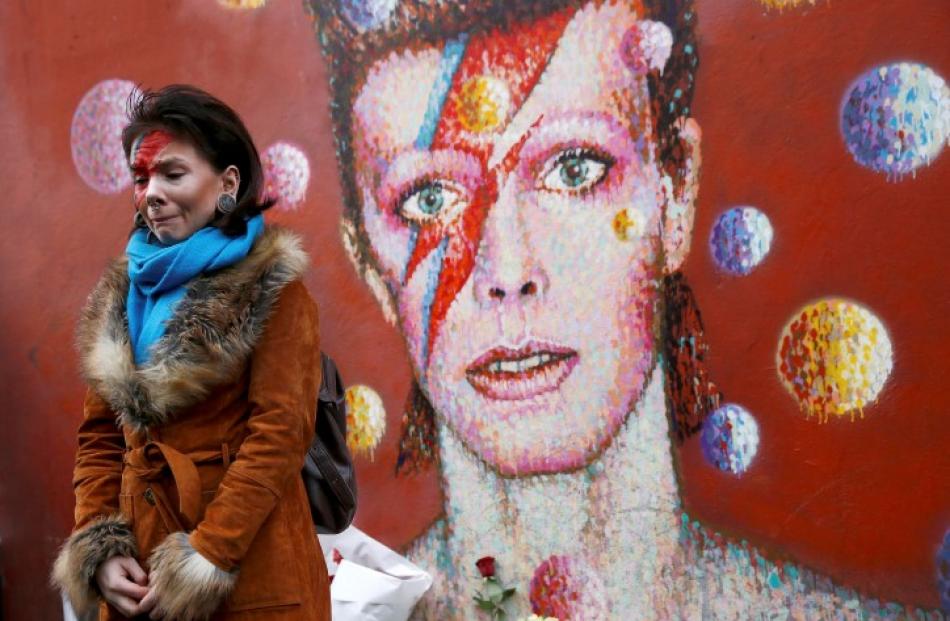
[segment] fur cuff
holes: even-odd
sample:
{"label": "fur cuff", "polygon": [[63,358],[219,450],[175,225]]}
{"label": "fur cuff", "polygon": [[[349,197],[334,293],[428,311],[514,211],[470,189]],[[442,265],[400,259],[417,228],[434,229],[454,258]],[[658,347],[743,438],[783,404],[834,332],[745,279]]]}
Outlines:
{"label": "fur cuff", "polygon": [[80,618],[98,608],[99,590],[94,581],[96,571],[103,562],[115,556],[137,556],[137,548],[134,536],[126,519],[119,514],[98,518],[81,529],[74,532],[63,545],[55,561],[50,582],[67,597]]}
{"label": "fur cuff", "polygon": [[179,621],[203,621],[215,612],[231,592],[237,580],[237,573],[230,573],[222,570],[205,558],[192,547],[186,532],[176,532],[168,536],[150,555],[150,587],[156,590],[156,607],[163,611],[165,618],[175,619]]}

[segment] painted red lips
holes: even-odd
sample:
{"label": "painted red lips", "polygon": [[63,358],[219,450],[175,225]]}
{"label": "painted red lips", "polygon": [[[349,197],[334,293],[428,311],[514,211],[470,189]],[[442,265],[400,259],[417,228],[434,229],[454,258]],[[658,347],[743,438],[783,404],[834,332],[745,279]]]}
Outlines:
{"label": "painted red lips", "polygon": [[492,399],[513,401],[525,399],[548,392],[556,390],[571,373],[578,362],[578,355],[575,350],[545,343],[532,341],[517,349],[502,347],[493,348],[475,360],[466,370],[466,378],[476,391]]}

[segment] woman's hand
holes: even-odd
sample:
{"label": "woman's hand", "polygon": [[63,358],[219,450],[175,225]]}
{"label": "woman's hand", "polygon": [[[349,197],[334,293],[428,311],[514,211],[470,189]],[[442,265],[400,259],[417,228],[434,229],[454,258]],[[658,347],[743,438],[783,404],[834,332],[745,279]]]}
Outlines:
{"label": "woman's hand", "polygon": [[121,613],[127,617],[133,617],[143,612],[140,608],[140,602],[148,592],[148,576],[134,558],[125,556],[115,556],[102,563],[96,571],[95,579],[104,598]]}
{"label": "woman's hand", "polygon": [[162,619],[164,616],[164,611],[156,606],[156,589],[150,588],[145,596],[141,601],[139,605],[139,613],[143,614],[150,611],[149,619],[154,620]]}

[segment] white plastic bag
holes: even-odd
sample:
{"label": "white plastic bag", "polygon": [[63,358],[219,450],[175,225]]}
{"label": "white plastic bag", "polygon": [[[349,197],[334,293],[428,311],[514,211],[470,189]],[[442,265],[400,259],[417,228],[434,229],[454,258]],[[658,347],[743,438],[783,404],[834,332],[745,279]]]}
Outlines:
{"label": "white plastic bag", "polygon": [[339,535],[320,535],[319,539],[330,572],[334,577],[331,587],[332,617],[335,621],[406,621],[414,606],[432,584],[432,576],[408,560],[356,528],[352,526]]}

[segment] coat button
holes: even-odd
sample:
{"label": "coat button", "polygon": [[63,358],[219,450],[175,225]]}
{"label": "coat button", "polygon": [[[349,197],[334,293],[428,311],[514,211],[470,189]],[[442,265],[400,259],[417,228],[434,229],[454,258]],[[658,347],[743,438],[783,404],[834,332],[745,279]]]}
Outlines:
{"label": "coat button", "polygon": [[149,486],[144,493],[144,498],[150,505],[154,506],[156,503],[154,494],[153,490]]}

